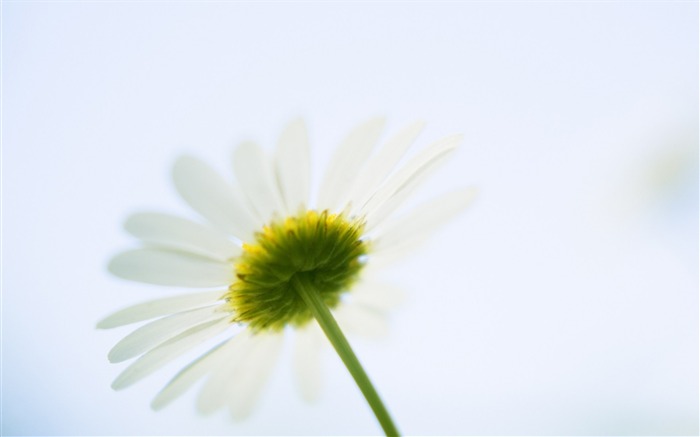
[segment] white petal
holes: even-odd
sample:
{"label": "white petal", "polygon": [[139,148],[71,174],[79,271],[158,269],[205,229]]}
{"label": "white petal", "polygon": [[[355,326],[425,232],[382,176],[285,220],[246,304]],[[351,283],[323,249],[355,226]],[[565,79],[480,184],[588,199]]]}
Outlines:
{"label": "white petal", "polygon": [[167,214],[152,212],[154,213],[138,213],[129,217],[124,226],[129,233],[145,242],[165,247],[173,248],[224,261],[237,256],[241,253],[241,247],[229,240],[227,235],[212,228],[183,218]]}
{"label": "white petal", "polygon": [[198,159],[190,156],[183,156],[176,161],[173,171],[174,182],[178,192],[192,208],[213,224],[243,241],[250,241],[259,224],[253,217],[245,205],[239,193],[214,170],[210,166]]}
{"label": "white petal", "polygon": [[227,291],[223,290],[208,292],[200,292],[187,294],[161,299],[149,301],[128,307],[114,313],[97,323],[97,328],[102,329],[107,329],[134,323],[154,318],[160,316],[187,310],[207,305],[211,305],[222,299],[222,298]]}
{"label": "white petal", "polygon": [[287,213],[292,214],[296,213],[299,208],[308,206],[310,178],[310,156],[308,136],[305,123],[299,119],[290,123],[280,136],[275,156],[275,166],[277,183],[285,204]]}
{"label": "white petal", "polygon": [[230,322],[226,316],[224,318],[203,323],[194,327],[163,343],[142,356],[125,369],[115,380],[112,384],[112,389],[119,390],[125,388],[144,378],[192,348],[198,346],[203,342],[219,334],[230,326]]}
{"label": "white petal", "polygon": [[410,161],[387,181],[372,197],[361,210],[361,215],[366,215],[367,225],[367,232],[371,231],[375,226],[379,224],[400,205],[429,174],[445,161],[447,157],[451,154],[462,139],[462,135],[455,135],[443,139],[436,142]]}
{"label": "white petal", "polygon": [[222,315],[220,306],[212,306],[188,311],[172,315],[147,324],[137,329],[117,343],[110,351],[108,355],[110,362],[114,363],[123,361],[134,357],[146,351],[196,325],[215,318],[221,318]]}
{"label": "white petal", "polygon": [[250,351],[255,345],[255,336],[250,330],[246,329],[233,337],[226,346],[226,351],[222,352],[223,358],[226,364],[212,369],[212,373],[204,385],[198,397],[197,404],[198,411],[203,414],[209,414],[226,405],[227,401],[228,389],[234,376],[238,371],[239,364],[243,361],[247,359]]}
{"label": "white petal", "polygon": [[268,334],[264,333],[256,334],[254,347],[245,358],[239,364],[237,371],[234,375],[229,388],[228,403],[230,413],[235,420],[242,420],[248,417],[256,403],[262,390],[277,362],[282,344],[283,334],[279,333]]}
{"label": "white petal", "polygon": [[410,242],[374,253],[370,255],[369,261],[363,270],[364,274],[381,271],[387,267],[412,255],[425,244],[426,238],[419,240],[412,240]]}
{"label": "white petal", "polygon": [[336,150],[327,169],[320,189],[317,208],[321,210],[326,209],[335,210],[344,203],[349,192],[350,187],[357,178],[359,172],[377,141],[382,131],[385,120],[381,118],[375,118],[357,127],[350,133]]}
{"label": "white petal", "polygon": [[321,391],[322,383],[322,377],[321,354],[324,344],[324,335],[317,323],[313,321],[302,328],[295,330],[296,338],[293,359],[293,365],[297,383],[303,399],[308,402],[313,402],[318,399]]}
{"label": "white petal", "polygon": [[366,167],[362,172],[362,176],[358,178],[357,183],[353,186],[349,200],[355,210],[365,204],[371,195],[375,192],[377,187],[385,180],[404,154],[420,133],[426,124],[420,121],[412,123],[388,140],[384,146],[373,156],[369,160]]}
{"label": "white petal", "polygon": [[431,233],[454,217],[468,206],[473,200],[476,194],[476,190],[471,188],[452,192],[420,205],[405,216],[387,225],[377,232],[378,234],[372,245],[373,251],[379,253],[383,251],[424,239]]}
{"label": "white petal", "polygon": [[350,294],[353,303],[365,306],[371,309],[382,311],[386,311],[395,307],[402,303],[405,299],[405,294],[403,290],[391,285],[377,282],[362,282],[353,288]]}
{"label": "white petal", "polygon": [[353,334],[371,338],[376,338],[384,336],[388,333],[388,324],[384,315],[379,312],[358,304],[350,302],[345,302],[333,312],[336,320],[343,331]]}
{"label": "white petal", "polygon": [[283,203],[281,199],[273,171],[271,160],[256,143],[246,142],[239,145],[235,150],[233,163],[236,177],[244,193],[252,207],[256,212],[259,219],[264,223],[269,222],[275,212],[279,213],[283,211]]}
{"label": "white petal", "polygon": [[208,287],[228,285],[234,280],[234,272],[232,264],[213,260],[206,258],[181,252],[176,252],[163,249],[147,248],[142,248],[120,253],[111,260],[108,267],[109,271],[120,278],[153,284],[188,287]]}
{"label": "white petal", "polygon": [[151,403],[151,407],[156,411],[164,407],[184,393],[194,384],[208,373],[220,366],[228,366],[227,358],[229,349],[233,341],[233,337],[221,343],[187,366],[178,373],[158,394]]}

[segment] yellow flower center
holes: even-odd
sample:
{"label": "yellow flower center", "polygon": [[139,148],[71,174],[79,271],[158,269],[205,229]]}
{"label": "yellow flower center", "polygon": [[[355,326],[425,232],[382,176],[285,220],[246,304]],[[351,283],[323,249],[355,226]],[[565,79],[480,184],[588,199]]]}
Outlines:
{"label": "yellow flower center", "polygon": [[339,303],[341,295],[357,279],[364,264],[363,257],[368,252],[368,244],[361,239],[365,224],[360,221],[348,221],[341,215],[331,214],[327,211],[319,212],[311,210],[271,223],[255,234],[255,243],[243,244],[243,253],[235,262],[236,281],[229,288],[226,298],[237,321],[247,323],[254,330],[279,330],[288,324],[300,326],[310,321],[314,317],[291,283],[297,274],[314,287],[329,308],[333,308]]}

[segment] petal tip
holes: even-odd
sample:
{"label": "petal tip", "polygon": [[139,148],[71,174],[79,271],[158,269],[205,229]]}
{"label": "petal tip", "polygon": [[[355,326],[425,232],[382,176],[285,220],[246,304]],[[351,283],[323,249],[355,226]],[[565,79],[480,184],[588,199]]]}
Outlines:
{"label": "petal tip", "polygon": [[128,279],[128,277],[124,275],[124,253],[119,253],[111,258],[108,262],[106,267],[108,272],[112,275],[119,278],[124,279]]}
{"label": "petal tip", "polygon": [[154,411],[159,411],[163,409],[167,404],[167,402],[163,402],[159,395],[154,398],[150,404],[150,408]]}
{"label": "petal tip", "polygon": [[122,356],[119,352],[120,351],[115,351],[115,348],[111,349],[108,354],[108,359],[110,363],[114,364],[116,363],[123,362],[126,358]]}
{"label": "petal tip", "polygon": [[305,128],[306,123],[304,118],[300,116],[299,116],[292,118],[287,124],[285,130],[297,129],[301,128]]}
{"label": "petal tip", "polygon": [[109,322],[109,318],[108,317],[100,320],[95,324],[95,329],[101,329],[99,330],[108,329],[112,327]]}
{"label": "petal tip", "polygon": [[230,415],[233,421],[236,422],[241,422],[249,418],[251,412],[249,411],[243,411],[236,409],[230,409]]}
{"label": "petal tip", "polygon": [[411,125],[414,129],[418,130],[422,130],[427,125],[427,121],[422,119],[417,119],[419,120],[415,120]]}
{"label": "petal tip", "polygon": [[455,143],[459,144],[460,143],[464,140],[464,136],[466,136],[462,133],[459,133],[455,134],[451,137]]}
{"label": "petal tip", "polygon": [[119,377],[113,381],[111,385],[111,388],[116,391],[118,391],[126,387],[126,386],[120,378]]}
{"label": "petal tip", "polygon": [[188,154],[182,154],[176,158],[173,164],[173,170],[177,171],[177,170],[182,168],[184,166],[191,164],[192,162],[196,162],[200,160],[192,155]]}

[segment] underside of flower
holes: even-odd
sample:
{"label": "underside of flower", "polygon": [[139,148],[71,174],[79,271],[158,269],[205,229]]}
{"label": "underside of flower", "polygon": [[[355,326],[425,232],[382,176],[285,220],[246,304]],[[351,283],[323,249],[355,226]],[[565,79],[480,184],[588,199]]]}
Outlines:
{"label": "underside of flower", "polygon": [[[389,138],[377,152],[372,151],[381,137],[384,120],[376,117],[352,130],[335,150],[315,199],[310,198],[311,159],[306,128],[302,120],[295,120],[284,129],[272,158],[256,143],[244,142],[235,149],[233,164],[236,182],[234,186],[206,163],[192,156],[179,157],[172,170],[177,193],[204,219],[203,223],[160,212],[139,212],[128,218],[124,229],[140,240],[143,246],[119,253],[109,262],[109,270],[118,277],[149,284],[210,289],[201,292],[152,300],[120,310],[97,323],[101,329],[148,321],[118,342],[107,355],[112,363],[137,357],[112,383],[114,390],[128,387],[205,342],[220,336],[228,337],[181,370],[152,401],[153,409],[161,409],[202,379],[206,378],[197,402],[198,410],[207,415],[227,405],[234,419],[247,417],[273,368],[289,326],[294,332],[294,369],[304,400],[316,400],[319,394],[321,351],[325,344],[323,333],[354,379],[387,436],[399,435],[398,429],[342,331],[374,336],[386,330],[385,311],[402,300],[394,288],[365,277],[365,256],[371,252],[373,268],[405,255],[423,242],[428,234],[470,204],[474,190],[460,190],[445,194],[401,216],[395,216],[404,203],[430,174],[446,161],[461,140],[461,135],[447,136],[402,162],[406,153],[425,125],[416,121]],[[317,205],[314,210],[296,209],[309,204]],[[352,299],[342,299],[344,293],[353,289]]]}
{"label": "underside of flower", "polygon": [[363,256],[367,254],[369,244],[361,239],[364,228],[363,221],[348,220],[341,214],[332,214],[326,211],[309,210],[271,223],[255,234],[255,242],[243,245],[243,253],[235,262],[236,281],[229,287],[226,299],[236,317],[235,321],[246,323],[254,330],[281,330],[287,325],[301,326],[313,319],[313,314],[298,292],[295,285],[301,280],[311,286],[329,308],[336,307],[343,292],[349,289],[363,267]]}

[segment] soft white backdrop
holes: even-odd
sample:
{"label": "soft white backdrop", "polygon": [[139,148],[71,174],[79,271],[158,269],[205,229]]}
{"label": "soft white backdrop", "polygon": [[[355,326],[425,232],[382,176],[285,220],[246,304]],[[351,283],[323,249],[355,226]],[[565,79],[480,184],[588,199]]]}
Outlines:
{"label": "soft white backdrop", "polygon": [[411,434],[694,434],[698,426],[698,2],[380,2],[6,2],[2,4],[3,149],[2,434],[377,434],[379,429],[350,377],[330,350],[325,359],[325,393],[318,405],[305,405],[296,394],[287,348],[252,418],[235,424],[224,414],[206,418],[195,414],[193,392],[158,414],[148,408],[149,401],[182,362],[120,393],[108,387],[123,366],[107,363],[106,351],[129,330],[96,331],[95,322],[111,311],[139,301],[172,294],[174,290],[128,283],[108,276],[104,265],[112,254],[133,244],[119,226],[133,210],[148,208],[191,214],[169,183],[170,166],[180,153],[192,152],[227,172],[232,147],[243,139],[256,139],[271,149],[285,122],[300,115],[308,121],[317,177],[334,146],[353,125],[377,114],[389,117],[388,133],[417,118],[429,122],[417,146],[451,133],[465,132],[465,141],[455,158],[420,192],[423,198],[458,186],[477,185],[481,193],[473,207],[440,231],[425,249],[387,273],[387,279],[405,289],[409,299],[393,313],[390,335],[380,341],[352,341],[404,433]]}

